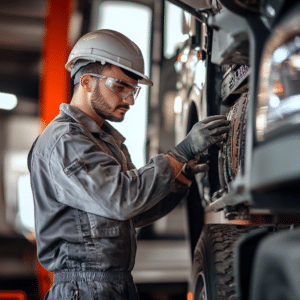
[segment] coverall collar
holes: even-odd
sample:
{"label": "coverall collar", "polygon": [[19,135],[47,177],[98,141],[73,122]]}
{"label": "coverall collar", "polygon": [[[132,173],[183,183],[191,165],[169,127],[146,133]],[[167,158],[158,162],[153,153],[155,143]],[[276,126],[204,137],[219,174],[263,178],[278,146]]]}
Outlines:
{"label": "coverall collar", "polygon": [[67,115],[73,119],[78,123],[82,124],[85,127],[91,132],[99,135],[99,137],[104,137],[108,134],[112,136],[118,144],[122,144],[126,140],[124,136],[119,133],[115,128],[106,121],[104,123],[100,128],[95,121],[87,115],[77,108],[71,105],[64,103],[63,102],[60,106],[60,111]]}

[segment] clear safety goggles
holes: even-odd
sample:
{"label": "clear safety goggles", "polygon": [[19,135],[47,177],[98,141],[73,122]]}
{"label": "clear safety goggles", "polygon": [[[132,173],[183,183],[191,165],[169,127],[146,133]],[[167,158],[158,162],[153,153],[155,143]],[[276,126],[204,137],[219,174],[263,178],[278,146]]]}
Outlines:
{"label": "clear safety goggles", "polygon": [[106,78],[106,86],[114,93],[124,99],[132,95],[135,101],[140,91],[141,87],[139,86],[134,85],[122,80],[97,74],[91,73],[85,73],[91,76],[100,78],[101,80],[105,78]]}

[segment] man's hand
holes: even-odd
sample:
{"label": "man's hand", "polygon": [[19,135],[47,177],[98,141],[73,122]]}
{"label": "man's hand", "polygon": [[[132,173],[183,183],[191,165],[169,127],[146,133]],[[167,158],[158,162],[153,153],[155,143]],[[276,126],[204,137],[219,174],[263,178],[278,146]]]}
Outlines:
{"label": "man's hand", "polygon": [[170,154],[178,160],[178,161],[186,163],[191,160],[195,158],[195,156],[202,153],[214,144],[222,142],[225,138],[225,133],[229,132],[229,122],[225,116],[216,116],[211,116],[195,124],[192,129],[184,140],[176,146],[167,152]]}
{"label": "man's hand", "polygon": [[195,159],[191,160],[187,163],[184,166],[181,172],[187,179],[192,180],[193,180],[194,176],[199,173],[208,172],[209,168],[208,164],[201,162],[202,161],[198,159]]}

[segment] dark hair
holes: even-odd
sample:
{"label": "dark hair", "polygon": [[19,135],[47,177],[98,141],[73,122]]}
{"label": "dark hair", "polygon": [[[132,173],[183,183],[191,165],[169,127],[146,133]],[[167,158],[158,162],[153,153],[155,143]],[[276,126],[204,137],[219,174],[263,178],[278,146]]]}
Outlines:
{"label": "dark hair", "polygon": [[131,78],[135,80],[139,80],[143,78],[142,77],[130,71],[123,68],[120,68],[124,74],[125,74]]}
{"label": "dark hair", "polygon": [[78,84],[82,75],[86,73],[93,73],[101,75],[104,69],[111,69],[112,65],[109,63],[107,63],[103,65],[99,62],[94,62],[89,64],[88,64],[85,66],[84,66],[77,71],[73,78],[74,84],[74,92],[76,92],[78,88],[79,85]]}

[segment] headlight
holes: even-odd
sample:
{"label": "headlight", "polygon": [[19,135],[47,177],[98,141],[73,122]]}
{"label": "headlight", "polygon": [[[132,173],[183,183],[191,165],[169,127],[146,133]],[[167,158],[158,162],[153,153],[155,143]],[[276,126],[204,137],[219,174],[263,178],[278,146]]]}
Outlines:
{"label": "headlight", "polygon": [[262,141],[275,130],[279,128],[288,127],[296,123],[300,124],[300,18],[299,14],[290,18],[275,29],[267,43],[262,58],[262,63],[259,76],[258,101],[256,120],[256,131],[258,140]]}

